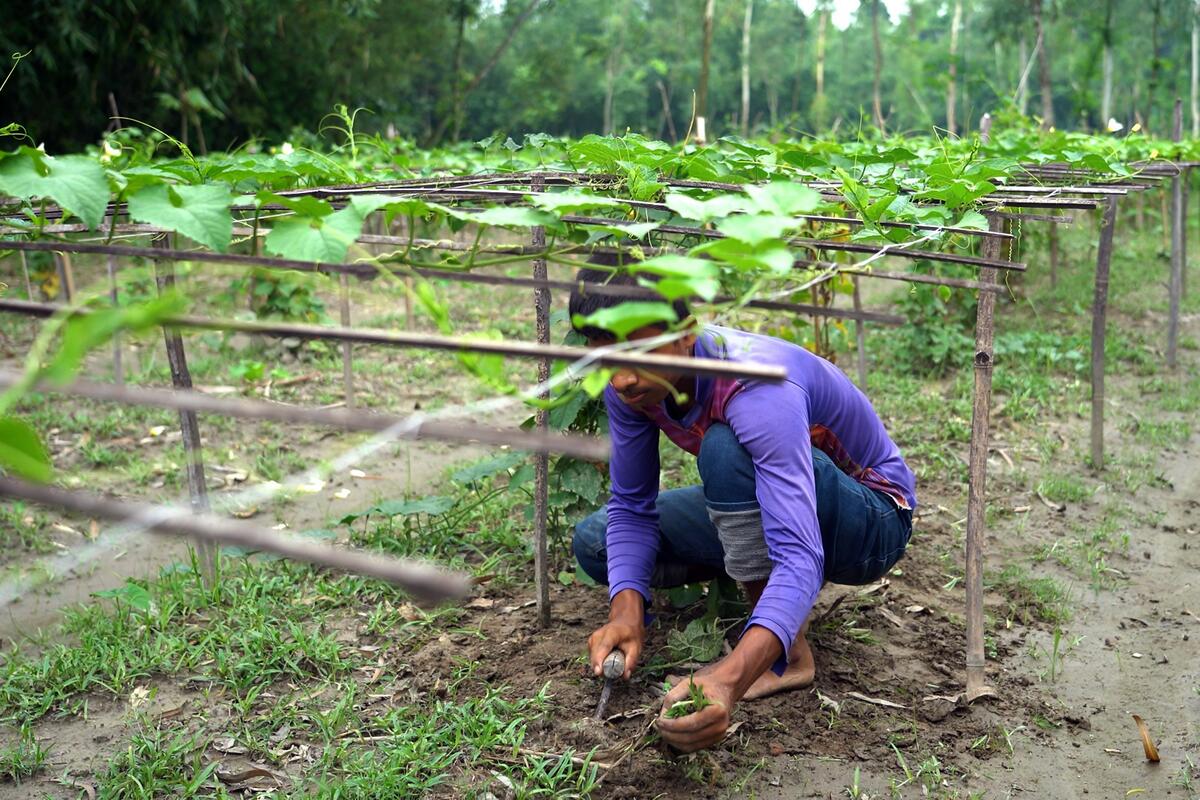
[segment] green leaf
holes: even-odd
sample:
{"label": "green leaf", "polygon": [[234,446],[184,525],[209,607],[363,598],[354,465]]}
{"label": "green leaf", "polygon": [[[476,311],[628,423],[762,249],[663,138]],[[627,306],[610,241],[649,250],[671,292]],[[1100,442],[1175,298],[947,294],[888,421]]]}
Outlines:
{"label": "green leaf", "polygon": [[554,215],[531,208],[504,206],[499,206],[486,209],[479,213],[470,215],[467,219],[480,224],[502,226],[531,227],[556,223],[557,219]]}
{"label": "green leaf", "polygon": [[958,221],[954,223],[954,227],[965,228],[985,231],[990,229],[987,218],[982,214],[973,210],[967,210]]}
{"label": "green leaf", "polygon": [[588,396],[594,399],[600,396],[611,379],[613,371],[607,368],[602,368],[592,371],[584,377],[581,382],[581,386]]}
{"label": "green leaf", "polygon": [[267,250],[281,257],[312,262],[342,263],[349,248],[361,234],[364,218],[352,204],[338,211],[325,216],[298,216],[277,221],[266,238],[265,245]]}
{"label": "green leaf", "polygon": [[592,463],[568,457],[561,457],[556,463],[554,471],[559,483],[560,488],[575,495],[590,504],[597,504],[604,490],[603,479],[600,473]]}
{"label": "green leaf", "polygon": [[664,202],[670,209],[681,217],[701,223],[705,223],[728,216],[735,212],[748,210],[751,204],[747,198],[734,195],[721,195],[708,200],[698,200],[688,195],[680,193],[671,193],[666,195]]}
{"label": "green leaf", "polygon": [[529,197],[534,206],[544,210],[558,214],[571,213],[593,208],[619,206],[620,204],[611,198],[583,193],[578,191],[566,191],[564,192],[535,195]]}
{"label": "green leaf", "polygon": [[42,371],[42,377],[60,385],[67,383],[75,376],[83,359],[88,352],[109,340],[116,331],[123,330],[138,332],[159,324],[163,319],[182,313],[187,308],[187,299],[177,293],[168,293],[142,304],[126,307],[101,309],[71,317],[64,325],[58,349]]}
{"label": "green leaf", "polygon": [[796,258],[788,248],[776,241],[769,241],[752,246],[736,239],[721,239],[704,244],[692,249],[693,254],[703,253],[718,261],[727,263],[741,270],[752,271],[765,271],[779,275],[789,274]]}
{"label": "green leaf", "polygon": [[655,282],[645,282],[644,285],[655,290],[669,300],[696,295],[710,301],[720,289],[717,266],[710,261],[676,254],[665,254],[630,266],[631,271],[638,273],[648,273],[661,276],[662,280]]}
{"label": "green leaf", "polygon": [[573,572],[561,571],[557,574],[557,579],[560,584],[564,586],[571,586],[575,581],[575,575]]}
{"label": "green leaf", "polygon": [[460,484],[469,484],[509,469],[522,463],[526,458],[526,452],[508,452],[456,471],[451,476],[451,480]]}
{"label": "green leaf", "polygon": [[24,479],[42,483],[48,482],[52,475],[52,467],[48,453],[35,430],[27,423],[13,417],[0,417],[0,467]]}
{"label": "green leaf", "polygon": [[167,186],[162,184],[147,186],[128,198],[129,215],[139,221],[173,230],[221,253],[227,248],[232,236],[232,219],[230,211],[231,195],[227,184],[215,184]]}
{"label": "green leaf", "polygon": [[91,228],[97,227],[102,221],[109,197],[108,183],[103,169],[96,161],[84,156],[51,157],[34,148],[22,147],[16,153],[0,159],[0,191],[20,198],[48,198],[78,217]]}
{"label": "green leaf", "polygon": [[767,213],[787,216],[795,214],[808,213],[816,209],[821,202],[821,195],[816,191],[802,184],[784,181],[778,181],[762,185],[751,185],[746,188],[746,192],[752,200],[755,209]]}
{"label": "green leaf", "polygon": [[788,229],[795,226],[795,222],[790,218],[774,215],[738,215],[724,220],[717,225],[718,230],[727,236],[738,240],[752,246],[756,246],[768,240],[777,239]]}
{"label": "green leaf", "polygon": [[149,612],[153,606],[153,600],[148,590],[144,587],[131,581],[127,581],[123,586],[113,589],[94,592],[93,597],[112,599],[125,602],[132,608],[142,612]]}
{"label": "green leaf", "polygon": [[630,302],[599,310],[588,316],[576,315],[572,322],[576,327],[593,326],[610,332],[619,339],[623,339],[630,333],[647,326],[662,323],[671,323],[678,322],[678,315],[670,304],[654,302]]}
{"label": "green leaf", "polygon": [[421,514],[436,515],[445,513],[453,508],[457,501],[454,497],[446,496],[428,496],[413,500],[393,500],[385,501],[362,511],[350,513],[344,516],[339,520],[339,524],[350,524],[360,518],[371,516],[411,516]]}

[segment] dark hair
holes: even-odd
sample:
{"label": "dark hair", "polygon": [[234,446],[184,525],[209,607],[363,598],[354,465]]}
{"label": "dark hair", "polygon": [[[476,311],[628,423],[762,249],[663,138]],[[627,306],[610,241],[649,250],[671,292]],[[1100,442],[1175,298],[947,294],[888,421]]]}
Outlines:
{"label": "dark hair", "polygon": [[[664,298],[652,289],[641,285],[638,277],[649,282],[657,282],[658,276],[647,274],[636,276],[621,269],[618,259],[623,257],[624,263],[629,264],[631,260],[627,255],[611,253],[595,253],[587,259],[590,264],[604,265],[599,268],[583,267],[576,273],[575,280],[579,285],[572,290],[569,300],[569,316],[573,329],[589,339],[614,339],[612,332],[592,325],[576,326],[575,319],[577,315],[586,317],[602,309],[615,307],[627,302],[664,302]],[[678,299],[670,303],[680,322],[687,319],[691,313],[685,300]],[[590,290],[588,284],[600,284],[607,288],[623,287],[619,290],[610,292]],[[650,326],[666,330],[666,323],[655,323]]]}

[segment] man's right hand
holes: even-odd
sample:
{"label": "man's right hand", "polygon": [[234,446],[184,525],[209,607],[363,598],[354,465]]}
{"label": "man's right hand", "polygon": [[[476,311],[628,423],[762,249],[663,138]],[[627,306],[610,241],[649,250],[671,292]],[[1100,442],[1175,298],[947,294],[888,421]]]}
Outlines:
{"label": "man's right hand", "polygon": [[621,678],[628,680],[637,664],[644,643],[645,633],[643,618],[644,602],[640,593],[632,589],[626,589],[613,598],[609,622],[595,631],[588,640],[591,667],[595,676],[601,677],[603,661],[613,649],[620,649],[625,655],[625,671]]}

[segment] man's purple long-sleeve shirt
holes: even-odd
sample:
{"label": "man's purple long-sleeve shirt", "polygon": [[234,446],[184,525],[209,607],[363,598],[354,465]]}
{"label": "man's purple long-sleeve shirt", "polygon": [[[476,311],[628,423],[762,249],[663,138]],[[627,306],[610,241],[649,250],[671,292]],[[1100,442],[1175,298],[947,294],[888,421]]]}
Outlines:
{"label": "man's purple long-sleeve shirt", "polygon": [[708,325],[697,337],[694,356],[784,366],[788,377],[783,383],[697,377],[693,403],[681,420],[671,417],[662,405],[641,410],[628,406],[609,385],[605,392],[612,448],[610,467],[612,494],[608,504],[606,543],[611,597],[632,587],[649,600],[650,580],[658,551],[659,429],[686,451],[697,454],[703,434],[713,422],[727,423],[753,460],[766,544],[774,566],[765,589],[747,625],[760,625],[777,635],[786,657],[823,584],[824,554],[817,516],[811,446],[824,451],[839,468],[860,482],[887,494],[902,508],[915,509],[915,479],[864,394],[835,366],[801,347],[772,337]]}

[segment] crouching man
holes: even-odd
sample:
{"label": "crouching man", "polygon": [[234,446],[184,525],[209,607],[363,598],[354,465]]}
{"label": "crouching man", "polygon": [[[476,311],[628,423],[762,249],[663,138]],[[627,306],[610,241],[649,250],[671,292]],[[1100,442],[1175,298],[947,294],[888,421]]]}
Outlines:
{"label": "crouching man", "polygon": [[[581,568],[610,591],[610,620],[589,637],[590,663],[596,675],[614,647],[626,653],[626,680],[637,666],[645,642],[644,613],[651,590],[726,575],[740,582],[751,606],[750,617],[733,652],[693,676],[712,704],[689,716],[656,720],[662,738],[685,753],[710,746],[723,738],[736,703],[812,684],[815,660],[805,636],[807,618],[824,582],[864,585],[884,575],[901,558],[911,534],[915,479],[867,398],[831,363],[798,346],[776,338],[693,322],[684,335],[650,352],[777,365],[786,368],[787,380],[775,383],[628,369],[616,370],[604,392],[611,439],[611,497],[606,506],[577,524],[572,545]],[[697,458],[702,485],[659,492],[659,431]],[[571,319],[632,300],[662,299],[647,290],[646,298],[588,293],[585,286],[570,296]],[[580,282],[638,286],[634,276],[587,267],[576,276]],[[579,327],[591,347],[613,343],[614,337],[604,329]],[[666,696],[663,711],[688,695],[686,679]],[[661,336],[663,327],[648,326],[631,333],[629,340]],[[675,302],[680,320],[691,320],[686,304]]]}

